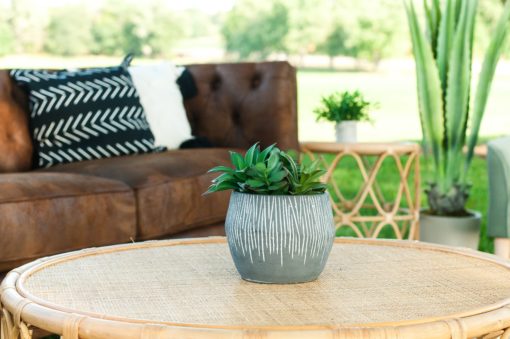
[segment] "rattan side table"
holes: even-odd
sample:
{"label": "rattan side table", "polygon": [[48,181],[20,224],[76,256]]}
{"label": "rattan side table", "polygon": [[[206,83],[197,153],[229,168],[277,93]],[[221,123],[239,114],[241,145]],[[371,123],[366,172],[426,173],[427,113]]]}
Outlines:
{"label": "rattan side table", "polygon": [[291,285],[269,285],[249,283],[240,279],[234,267],[224,238],[209,238],[149,242],[85,250],[38,260],[10,272],[1,284],[2,322],[2,339],[31,338],[34,326],[61,335],[66,339],[87,338],[245,338],[468,338],[510,338],[510,264],[493,256],[469,250],[460,250],[417,242],[390,240],[337,239],[325,270],[318,280],[310,283]]}
{"label": "rattan side table", "polygon": [[[313,160],[318,159],[327,171],[322,181],[329,184],[329,191],[337,229],[350,230],[353,236],[364,238],[378,238],[384,229],[389,230],[392,237],[399,239],[419,240],[420,180],[420,145],[412,143],[338,143],[309,142],[300,144],[303,157]],[[345,194],[343,185],[352,186],[348,177],[344,181],[334,178],[338,171],[349,171],[349,166],[355,167],[361,183],[355,195],[350,197]],[[387,181],[391,182],[392,196],[386,196],[380,186],[391,184]],[[392,165],[393,176],[381,172],[385,166]],[[351,164],[344,165],[350,160]]]}

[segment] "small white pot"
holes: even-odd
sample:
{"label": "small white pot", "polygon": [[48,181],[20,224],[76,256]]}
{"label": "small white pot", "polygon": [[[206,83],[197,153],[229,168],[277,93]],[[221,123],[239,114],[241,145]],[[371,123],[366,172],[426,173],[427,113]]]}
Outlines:
{"label": "small white pot", "polygon": [[357,121],[343,121],[341,122],[336,124],[336,139],[337,143],[356,143],[357,141]]}

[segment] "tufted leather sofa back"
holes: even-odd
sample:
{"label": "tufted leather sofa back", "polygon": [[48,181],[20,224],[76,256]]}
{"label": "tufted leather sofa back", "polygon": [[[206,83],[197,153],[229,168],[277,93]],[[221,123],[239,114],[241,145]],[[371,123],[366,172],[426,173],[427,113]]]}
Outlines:
{"label": "tufted leather sofa back", "polygon": [[[281,149],[298,149],[297,131],[296,74],[295,69],[286,62],[266,62],[262,63],[216,64],[191,65],[189,67],[198,88],[198,96],[186,101],[185,105],[194,136],[207,137],[212,144],[219,147],[245,148],[258,141],[264,146],[277,142]],[[32,160],[32,145],[28,125],[28,99],[21,89],[17,87],[11,79],[7,70],[0,70],[0,173],[31,170]]]}
{"label": "tufted leather sofa back", "polygon": [[246,148],[259,140],[264,147],[276,142],[281,149],[298,149],[296,69],[286,62],[263,62],[261,63],[211,64],[193,65],[188,66],[194,78],[198,88],[198,95],[192,99],[186,101],[185,105],[194,136],[207,137],[213,145],[223,147],[233,147]]}

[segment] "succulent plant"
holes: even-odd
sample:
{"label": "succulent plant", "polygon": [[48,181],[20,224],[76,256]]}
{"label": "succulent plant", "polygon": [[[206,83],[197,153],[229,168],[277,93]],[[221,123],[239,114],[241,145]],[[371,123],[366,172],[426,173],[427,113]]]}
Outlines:
{"label": "succulent plant", "polygon": [[467,200],[469,196],[469,190],[470,186],[466,185],[463,186],[458,184],[451,186],[449,191],[445,193],[440,191],[438,185],[434,183],[430,183],[428,188],[424,191],[427,195],[430,209],[432,211],[441,211],[444,215],[455,216],[465,216],[465,211],[464,211]]}
{"label": "succulent plant", "polygon": [[261,151],[259,144],[255,143],[243,156],[236,152],[230,151],[230,157],[234,168],[219,166],[213,168],[208,172],[221,173],[218,177],[213,180],[211,185],[206,193],[210,193],[230,189],[243,193],[274,195],[299,195],[320,194],[325,192],[327,186],[319,180],[325,171],[320,169],[317,161],[307,164],[300,164],[290,152],[285,152],[277,148],[274,144]]}
{"label": "succulent plant", "polygon": [[419,106],[425,153],[432,156],[431,183],[426,191],[431,214],[456,216],[466,214],[465,207],[471,186],[468,180],[467,174],[472,161],[482,120],[488,99],[497,64],[504,47],[510,19],[510,0],[504,5],[487,49],[478,79],[476,90],[472,88],[472,73],[474,33],[478,0],[424,0],[425,29],[421,26],[418,12],[415,8],[413,0],[404,0],[406,9],[415,59]]}

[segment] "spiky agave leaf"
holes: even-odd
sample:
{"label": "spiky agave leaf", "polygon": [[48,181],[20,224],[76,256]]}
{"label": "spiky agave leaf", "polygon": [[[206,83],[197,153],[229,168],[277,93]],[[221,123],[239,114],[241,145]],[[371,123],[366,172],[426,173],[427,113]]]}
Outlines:
{"label": "spiky agave leaf", "polygon": [[456,17],[457,3],[461,3],[461,0],[446,0],[443,5],[443,11],[441,18],[440,25],[438,29],[437,55],[436,57],[440,78],[443,94],[444,97],[446,94],[447,86],[448,63],[451,51],[454,41],[455,30],[457,25]]}
{"label": "spiky agave leaf", "polygon": [[474,153],[474,149],[477,142],[481,123],[487,103],[488,98],[495,72],[508,32],[508,28],[510,17],[510,1],[506,1],[501,17],[500,17],[485,55],[476,90],[472,112],[469,124],[470,130],[467,142],[467,155],[465,159],[464,170],[464,182],[466,179],[466,173],[471,163]]}
{"label": "spiky agave leaf", "polygon": [[435,57],[437,53],[436,47],[438,39],[439,23],[441,20],[440,0],[432,0],[431,4],[428,0],[423,0],[423,6],[426,14],[427,30],[429,41],[432,47],[433,53]]}
{"label": "spiky agave leaf", "polygon": [[416,72],[418,95],[422,126],[425,141],[432,152],[436,169],[436,181],[440,181],[444,176],[444,156],[442,142],[444,133],[443,116],[443,106],[441,85],[438,70],[431,47],[421,29],[418,20],[417,14],[412,1],[406,1],[405,5],[411,36],[416,65]]}
{"label": "spiky agave leaf", "polygon": [[471,59],[473,43],[472,39],[474,27],[476,11],[478,0],[463,1],[459,22],[456,28],[452,50],[450,54],[448,76],[448,83],[446,97],[446,107],[445,114],[446,124],[447,164],[445,182],[442,188],[446,190],[455,183],[459,182],[462,168],[461,162],[466,129],[466,123],[469,113],[470,83],[471,85]]}

